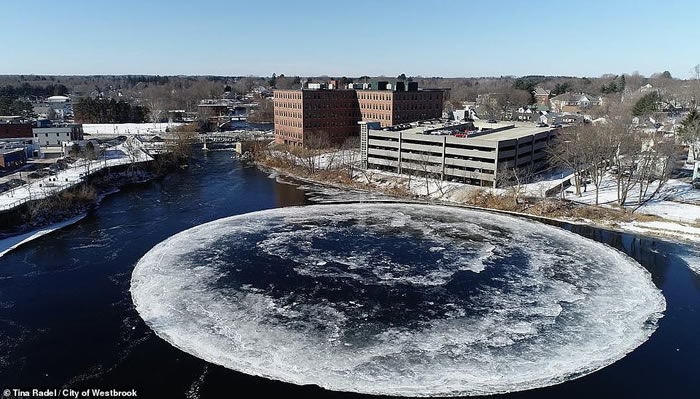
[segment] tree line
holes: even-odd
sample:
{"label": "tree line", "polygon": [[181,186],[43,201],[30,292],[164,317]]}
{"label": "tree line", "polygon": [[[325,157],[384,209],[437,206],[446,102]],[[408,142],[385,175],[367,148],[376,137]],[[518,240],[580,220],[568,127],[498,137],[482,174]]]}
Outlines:
{"label": "tree line", "polygon": [[77,122],[84,123],[142,123],[147,121],[150,112],[147,107],[138,105],[133,105],[121,100],[117,101],[113,99],[108,100],[104,99],[81,98],[74,106],[74,117]]}
{"label": "tree line", "polygon": [[35,86],[25,82],[20,86],[8,85],[0,86],[0,115],[22,116],[24,118],[31,118],[36,116],[32,104],[28,101],[22,100],[21,97],[33,96],[44,97],[55,95],[65,95],[68,91],[67,87],[61,84],[53,84],[42,86]]}
{"label": "tree line", "polygon": [[9,116],[21,116],[24,118],[31,118],[37,116],[34,112],[32,104],[30,102],[24,101],[18,99],[14,99],[7,97],[0,96],[0,115]]}
{"label": "tree line", "polygon": [[44,86],[32,85],[26,82],[18,86],[10,85],[0,86],[0,97],[6,97],[11,99],[15,99],[19,97],[30,96],[45,97],[57,95],[64,95],[68,93],[68,88],[62,84],[52,84]]}

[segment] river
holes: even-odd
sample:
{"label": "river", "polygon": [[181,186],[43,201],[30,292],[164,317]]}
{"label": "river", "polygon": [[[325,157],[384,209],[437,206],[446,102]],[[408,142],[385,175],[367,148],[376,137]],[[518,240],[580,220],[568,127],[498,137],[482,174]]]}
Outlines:
{"label": "river", "polygon": [[[129,289],[132,271],[137,261],[156,244],[178,232],[215,219],[265,209],[322,202],[327,199],[359,199],[334,190],[284,183],[255,168],[241,166],[227,150],[198,154],[190,167],[155,181],[129,186],[106,198],[80,222],[25,245],[0,258],[0,388],[99,388],[136,389],[141,397],[166,397],[211,398],[255,392],[259,395],[290,395],[336,397],[354,397],[359,395],[329,392],[313,386],[298,386],[238,373],[206,362],[177,349],[155,335],[135,311]],[[667,308],[657,330],[650,339],[624,358],[603,369],[581,378],[554,386],[505,395],[520,398],[542,398],[611,396],[624,397],[690,397],[700,392],[700,380],[696,377],[700,358],[700,276],[689,269],[687,262],[697,261],[699,249],[660,240],[584,227],[564,225],[568,229],[620,249],[639,261],[651,274],[654,284],[662,290],[667,302]],[[375,196],[359,194],[360,199],[370,199]]]}

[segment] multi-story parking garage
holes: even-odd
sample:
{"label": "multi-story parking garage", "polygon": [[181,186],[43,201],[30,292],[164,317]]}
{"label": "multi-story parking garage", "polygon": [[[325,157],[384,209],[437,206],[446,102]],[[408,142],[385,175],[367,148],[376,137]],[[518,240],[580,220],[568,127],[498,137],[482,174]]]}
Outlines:
{"label": "multi-story parking garage", "polygon": [[361,121],[361,150],[363,167],[389,170],[396,173],[429,174],[444,179],[459,181],[470,184],[496,187],[499,170],[528,167],[542,168],[546,161],[546,149],[558,130],[547,127],[537,127],[529,123],[486,123],[478,121],[473,123],[440,122],[417,124],[402,128],[382,128],[377,124]]}

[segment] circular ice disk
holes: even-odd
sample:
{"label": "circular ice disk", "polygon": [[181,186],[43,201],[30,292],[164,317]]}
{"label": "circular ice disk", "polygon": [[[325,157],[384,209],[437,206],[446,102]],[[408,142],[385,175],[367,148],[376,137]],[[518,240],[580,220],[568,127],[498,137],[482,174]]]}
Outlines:
{"label": "circular ice disk", "polygon": [[553,385],[588,374],[619,360],[647,340],[654,331],[666,305],[662,293],[652,284],[649,273],[632,259],[617,250],[556,227],[509,216],[458,208],[426,205],[365,203],[305,206],[267,210],[217,220],[176,234],[155,246],[136,264],[131,283],[132,298],[140,315],[159,336],[185,352],[236,371],[297,384],[315,384],[328,389],[373,394],[417,396],[453,396],[500,393]]}

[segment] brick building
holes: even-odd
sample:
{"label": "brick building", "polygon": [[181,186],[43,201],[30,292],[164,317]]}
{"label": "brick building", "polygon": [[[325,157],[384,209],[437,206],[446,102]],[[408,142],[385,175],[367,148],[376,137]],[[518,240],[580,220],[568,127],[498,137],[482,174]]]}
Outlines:
{"label": "brick building", "polygon": [[32,138],[32,125],[27,123],[0,123],[0,139],[13,138]]}
{"label": "brick building", "polygon": [[437,90],[396,91],[392,90],[358,90],[357,95],[363,121],[379,121],[382,127],[389,126],[421,120],[433,119],[442,117],[443,99],[443,91]]}
{"label": "brick building", "polygon": [[386,81],[374,81],[369,85],[363,85],[363,89],[339,89],[336,81],[329,85],[321,84],[313,84],[312,89],[282,90],[274,90],[274,113],[275,141],[280,144],[305,145],[313,135],[326,135],[331,142],[340,143],[348,137],[359,135],[359,121],[377,121],[384,127],[421,120],[438,118],[442,116],[443,90],[419,90],[416,84],[410,81],[408,85],[401,81],[390,83]]}
{"label": "brick building", "polygon": [[357,123],[361,118],[355,90],[337,89],[339,90],[306,89],[302,90],[274,90],[274,115],[275,137],[276,142],[281,144],[302,145],[312,134],[324,134],[333,142],[341,142],[348,136],[357,135],[359,131]]}

